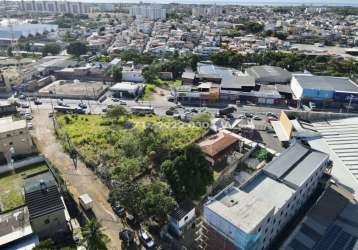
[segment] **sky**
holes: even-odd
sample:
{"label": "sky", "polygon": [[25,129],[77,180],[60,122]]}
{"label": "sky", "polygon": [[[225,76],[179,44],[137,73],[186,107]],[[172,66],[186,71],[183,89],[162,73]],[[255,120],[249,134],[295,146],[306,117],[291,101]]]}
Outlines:
{"label": "sky", "polygon": [[[314,5],[322,5],[345,6],[343,5],[352,6],[358,6],[358,0],[142,0],[142,2],[149,3],[171,3],[176,2],[174,3],[194,4],[192,3],[199,4],[237,4],[248,5],[252,4],[259,5],[269,4],[276,5],[299,5],[304,4],[309,5],[313,4]],[[141,0],[79,0],[82,2],[99,2],[126,3],[124,2],[131,3],[139,3]]]}

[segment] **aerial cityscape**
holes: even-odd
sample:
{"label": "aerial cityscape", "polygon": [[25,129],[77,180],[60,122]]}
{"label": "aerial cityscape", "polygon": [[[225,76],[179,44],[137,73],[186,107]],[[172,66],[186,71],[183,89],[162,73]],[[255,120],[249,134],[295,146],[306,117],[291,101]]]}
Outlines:
{"label": "aerial cityscape", "polygon": [[133,249],[202,250],[353,250],[358,248],[358,1],[259,0],[249,1],[178,1],[32,0],[0,1],[0,250],[110,250]]}

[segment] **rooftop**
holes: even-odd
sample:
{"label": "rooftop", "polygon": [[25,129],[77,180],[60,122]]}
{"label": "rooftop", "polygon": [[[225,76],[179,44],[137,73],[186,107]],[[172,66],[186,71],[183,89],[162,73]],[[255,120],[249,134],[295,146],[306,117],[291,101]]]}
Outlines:
{"label": "rooftop", "polygon": [[229,147],[235,143],[239,140],[238,138],[233,136],[229,133],[227,133],[224,131],[220,131],[220,132],[212,136],[211,136],[198,144],[200,146],[204,153],[212,157]]}
{"label": "rooftop", "polygon": [[47,171],[47,172],[42,173],[31,176],[28,176],[25,180],[25,195],[26,203],[28,207],[30,216],[31,219],[35,218],[52,213],[59,210],[64,210],[64,205],[61,199],[61,196],[58,190],[57,184],[51,172]]}
{"label": "rooftop", "polygon": [[323,76],[319,76],[307,74],[296,74],[292,76],[299,82],[299,83],[303,88],[310,89],[317,89],[342,92],[358,92],[358,87],[353,81],[346,77],[341,77]]}
{"label": "rooftop", "polygon": [[0,118],[0,133],[4,133],[21,129],[23,129],[27,128],[26,120],[18,120],[14,121],[12,117],[13,116],[10,116],[6,117]]}
{"label": "rooftop", "polygon": [[291,73],[285,69],[275,66],[264,65],[262,66],[254,66],[247,69],[246,70],[247,73],[252,76],[257,80],[277,82],[289,82],[291,78]]}

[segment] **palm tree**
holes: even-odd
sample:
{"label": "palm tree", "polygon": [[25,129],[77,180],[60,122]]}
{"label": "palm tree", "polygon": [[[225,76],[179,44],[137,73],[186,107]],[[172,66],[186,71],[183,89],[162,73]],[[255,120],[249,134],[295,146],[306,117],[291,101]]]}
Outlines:
{"label": "palm tree", "polygon": [[95,219],[90,219],[82,229],[83,239],[81,243],[85,245],[88,250],[107,250],[106,244],[109,240],[107,236],[102,232],[100,223]]}

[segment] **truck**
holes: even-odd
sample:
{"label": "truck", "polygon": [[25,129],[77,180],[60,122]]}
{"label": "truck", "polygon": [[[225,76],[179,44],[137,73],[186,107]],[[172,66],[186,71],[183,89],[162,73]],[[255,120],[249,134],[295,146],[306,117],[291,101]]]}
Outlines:
{"label": "truck", "polygon": [[81,195],[80,194],[79,200],[80,204],[85,211],[91,210],[93,205],[93,201],[91,197],[86,193]]}

